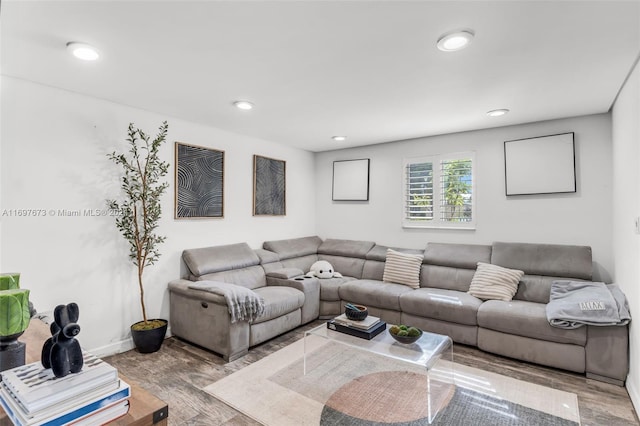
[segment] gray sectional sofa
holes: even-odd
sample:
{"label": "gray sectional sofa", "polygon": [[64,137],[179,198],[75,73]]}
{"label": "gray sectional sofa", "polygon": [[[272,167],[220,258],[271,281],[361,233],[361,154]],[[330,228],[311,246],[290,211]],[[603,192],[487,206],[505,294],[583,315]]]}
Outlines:
{"label": "gray sectional sofa", "polygon": [[[570,330],[551,327],[547,321],[545,307],[549,300],[551,282],[557,279],[592,280],[592,249],[579,246],[496,242],[491,245],[428,243],[425,250],[394,249],[398,251],[423,255],[418,289],[382,281],[388,247],[368,241],[325,239],[315,236],[265,242],[262,249],[253,250],[246,243],[185,250],[182,256],[188,270],[186,278],[170,282],[170,319],[172,334],[221,354],[225,360],[232,360],[247,353],[249,348],[312,320],[332,318],[342,313],[346,302],[367,305],[370,313],[390,323],[410,324],[427,331],[448,335],[457,343],[475,346],[485,351],[530,362],[586,374],[590,378],[623,385],[628,371],[628,326],[587,326]],[[478,262],[489,263],[525,272],[512,301],[491,300],[483,301],[467,293]],[[265,314],[252,321],[231,322],[225,297],[189,287],[194,281],[209,280],[250,288],[265,300]],[[304,275],[317,260],[327,260],[343,278],[320,279]]]}

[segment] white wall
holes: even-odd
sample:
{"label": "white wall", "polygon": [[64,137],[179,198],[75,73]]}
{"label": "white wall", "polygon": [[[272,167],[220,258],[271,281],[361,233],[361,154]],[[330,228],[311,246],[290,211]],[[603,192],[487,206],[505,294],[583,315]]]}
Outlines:
{"label": "white wall", "polygon": [[[633,219],[640,215],[639,124],[640,75],[637,67],[613,109],[613,160],[610,115],[606,114],[425,138],[394,143],[314,154],[259,140],[69,92],[2,76],[1,130],[0,272],[21,271],[23,287],[31,289],[31,299],[39,311],[52,310],[58,303],[80,303],[83,347],[103,355],[130,348],[128,326],[140,318],[135,271],[126,260],[127,246],[113,225],[112,217],[61,217],[58,210],[103,209],[105,199],[118,193],[117,169],[105,158],[108,152],[125,148],[126,128],[131,121],[153,135],[162,121],[169,120],[169,137],[161,155],[172,164],[168,178],[171,185],[163,201],[162,231],[167,237],[160,262],[146,271],[147,306],[151,317],[169,317],[167,283],[180,275],[180,254],[186,248],[246,241],[255,249],[265,240],[317,234],[323,237],[366,239],[393,246],[423,248],[428,241],[486,244],[497,240],[591,245],[601,280],[615,278],[629,297],[632,310],[640,304],[640,236],[634,234]],[[401,228],[401,166],[403,157],[469,150],[476,151],[478,223],[476,231],[410,230]],[[503,141],[557,133],[576,132],[578,192],[573,194],[507,198],[504,194]],[[177,141],[225,150],[225,219],[173,220],[173,142]],[[287,161],[287,216],[260,218],[252,216],[252,154],[266,155]],[[371,158],[370,202],[331,202],[332,161],[354,158]],[[638,364],[632,364],[628,387],[637,408],[639,399],[640,373]],[[640,328],[631,325],[631,360],[640,354]],[[47,211],[46,217],[9,217],[13,209],[34,209]],[[309,193],[315,186],[316,198]],[[612,213],[612,178],[614,189]]]}
{"label": "white wall", "polygon": [[[31,289],[31,299],[39,311],[51,310],[58,304],[78,302],[81,312],[79,338],[84,348],[103,355],[130,348],[128,325],[141,319],[134,267],[127,260],[128,247],[114,226],[112,217],[67,217],[57,214],[59,210],[103,209],[106,200],[119,194],[118,169],[105,157],[108,152],[126,149],[126,132],[129,121],[154,136],[163,119],[169,122],[168,139],[161,152],[162,158],[172,164],[167,179],[171,185],[163,199],[163,214],[159,230],[168,238],[161,248],[162,258],[145,272],[147,309],[150,317],[169,317],[167,282],[180,276],[181,255],[182,249],[246,241],[255,249],[265,240],[316,234],[314,199],[308,195],[315,182],[313,154],[263,140],[259,140],[65,91],[2,76],[1,181],[1,272],[20,271],[22,288]],[[174,141],[225,150],[225,219],[177,220],[173,218],[174,194]],[[287,215],[283,217],[252,217],[252,157],[254,153],[287,161]],[[45,217],[10,217],[11,209],[37,209],[48,213]]]}
{"label": "white wall", "polygon": [[[424,248],[428,241],[485,244],[495,241],[507,241],[588,245],[592,247],[596,268],[596,278],[609,281],[614,266],[611,248],[611,123],[609,114],[597,115],[424,138],[399,142],[321,153],[316,156],[317,183],[317,229],[321,237],[370,240],[386,245],[410,248]],[[402,162],[405,157],[458,152],[475,150],[477,187],[476,200],[477,225],[475,231],[463,230],[408,229],[401,228],[402,202]],[[511,197],[505,197],[503,141],[554,134],[575,131],[577,186],[577,193]],[[368,202],[332,202],[332,161],[370,157],[370,198]],[[545,173],[544,164],[539,173]]]}
{"label": "white wall", "polygon": [[630,357],[632,361],[627,383],[627,388],[637,411],[640,410],[640,340],[640,326],[637,322],[640,318],[640,236],[635,229],[635,221],[640,215],[640,119],[640,66],[636,65],[635,69],[619,95],[612,112],[613,148],[613,248],[615,262],[614,271],[615,280],[626,294],[630,304],[632,315],[636,317],[630,324]]}

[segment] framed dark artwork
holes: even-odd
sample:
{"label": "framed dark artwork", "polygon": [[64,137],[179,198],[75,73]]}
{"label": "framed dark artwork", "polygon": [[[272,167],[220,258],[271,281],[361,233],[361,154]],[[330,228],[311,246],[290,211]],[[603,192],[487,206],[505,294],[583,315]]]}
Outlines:
{"label": "framed dark artwork", "polygon": [[175,219],[192,218],[224,218],[224,151],[217,150],[175,142],[175,149],[176,164],[175,169]]}
{"label": "framed dark artwork", "polygon": [[333,173],[332,200],[337,201],[369,201],[369,181],[370,159],[356,159],[354,160],[341,160],[333,162]]}
{"label": "framed dark artwork", "polygon": [[505,171],[505,191],[507,196],[520,195],[532,195],[576,192],[575,151],[574,132],[508,141],[504,141]]}
{"label": "framed dark artwork", "polygon": [[253,156],[253,170],[254,174],[253,185],[253,216],[268,215],[275,216],[286,215],[286,161],[255,155]]}

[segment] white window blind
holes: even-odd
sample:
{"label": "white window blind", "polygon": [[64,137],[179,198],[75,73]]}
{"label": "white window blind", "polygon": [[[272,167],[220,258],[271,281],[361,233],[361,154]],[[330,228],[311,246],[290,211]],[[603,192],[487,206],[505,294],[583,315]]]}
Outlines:
{"label": "white window blind", "polygon": [[404,184],[403,227],[435,227],[474,228],[475,224],[473,163],[475,158],[473,153],[453,154],[432,156],[408,159],[404,161]]}
{"label": "white window blind", "polygon": [[405,217],[411,220],[421,220],[425,221],[433,219],[433,166],[429,161],[424,163],[411,163],[406,166],[405,210]]}

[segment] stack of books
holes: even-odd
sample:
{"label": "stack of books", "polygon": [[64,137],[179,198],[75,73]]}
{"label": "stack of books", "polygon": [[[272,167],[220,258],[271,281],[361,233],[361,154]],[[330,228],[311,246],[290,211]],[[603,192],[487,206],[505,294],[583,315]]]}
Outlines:
{"label": "stack of books", "polygon": [[326,323],[329,329],[330,329],[369,340],[379,334],[386,329],[386,323],[377,317],[369,315],[364,320],[360,321],[350,320],[343,312],[343,314]]}
{"label": "stack of books", "polygon": [[72,424],[76,426],[101,425],[124,415],[129,411],[130,386],[119,378],[117,369],[89,353],[84,353],[84,367],[79,373],[73,373],[61,378],[56,378],[51,369],[46,369],[38,362],[11,369],[0,373],[0,403],[13,423],[20,426],[63,425]]}

